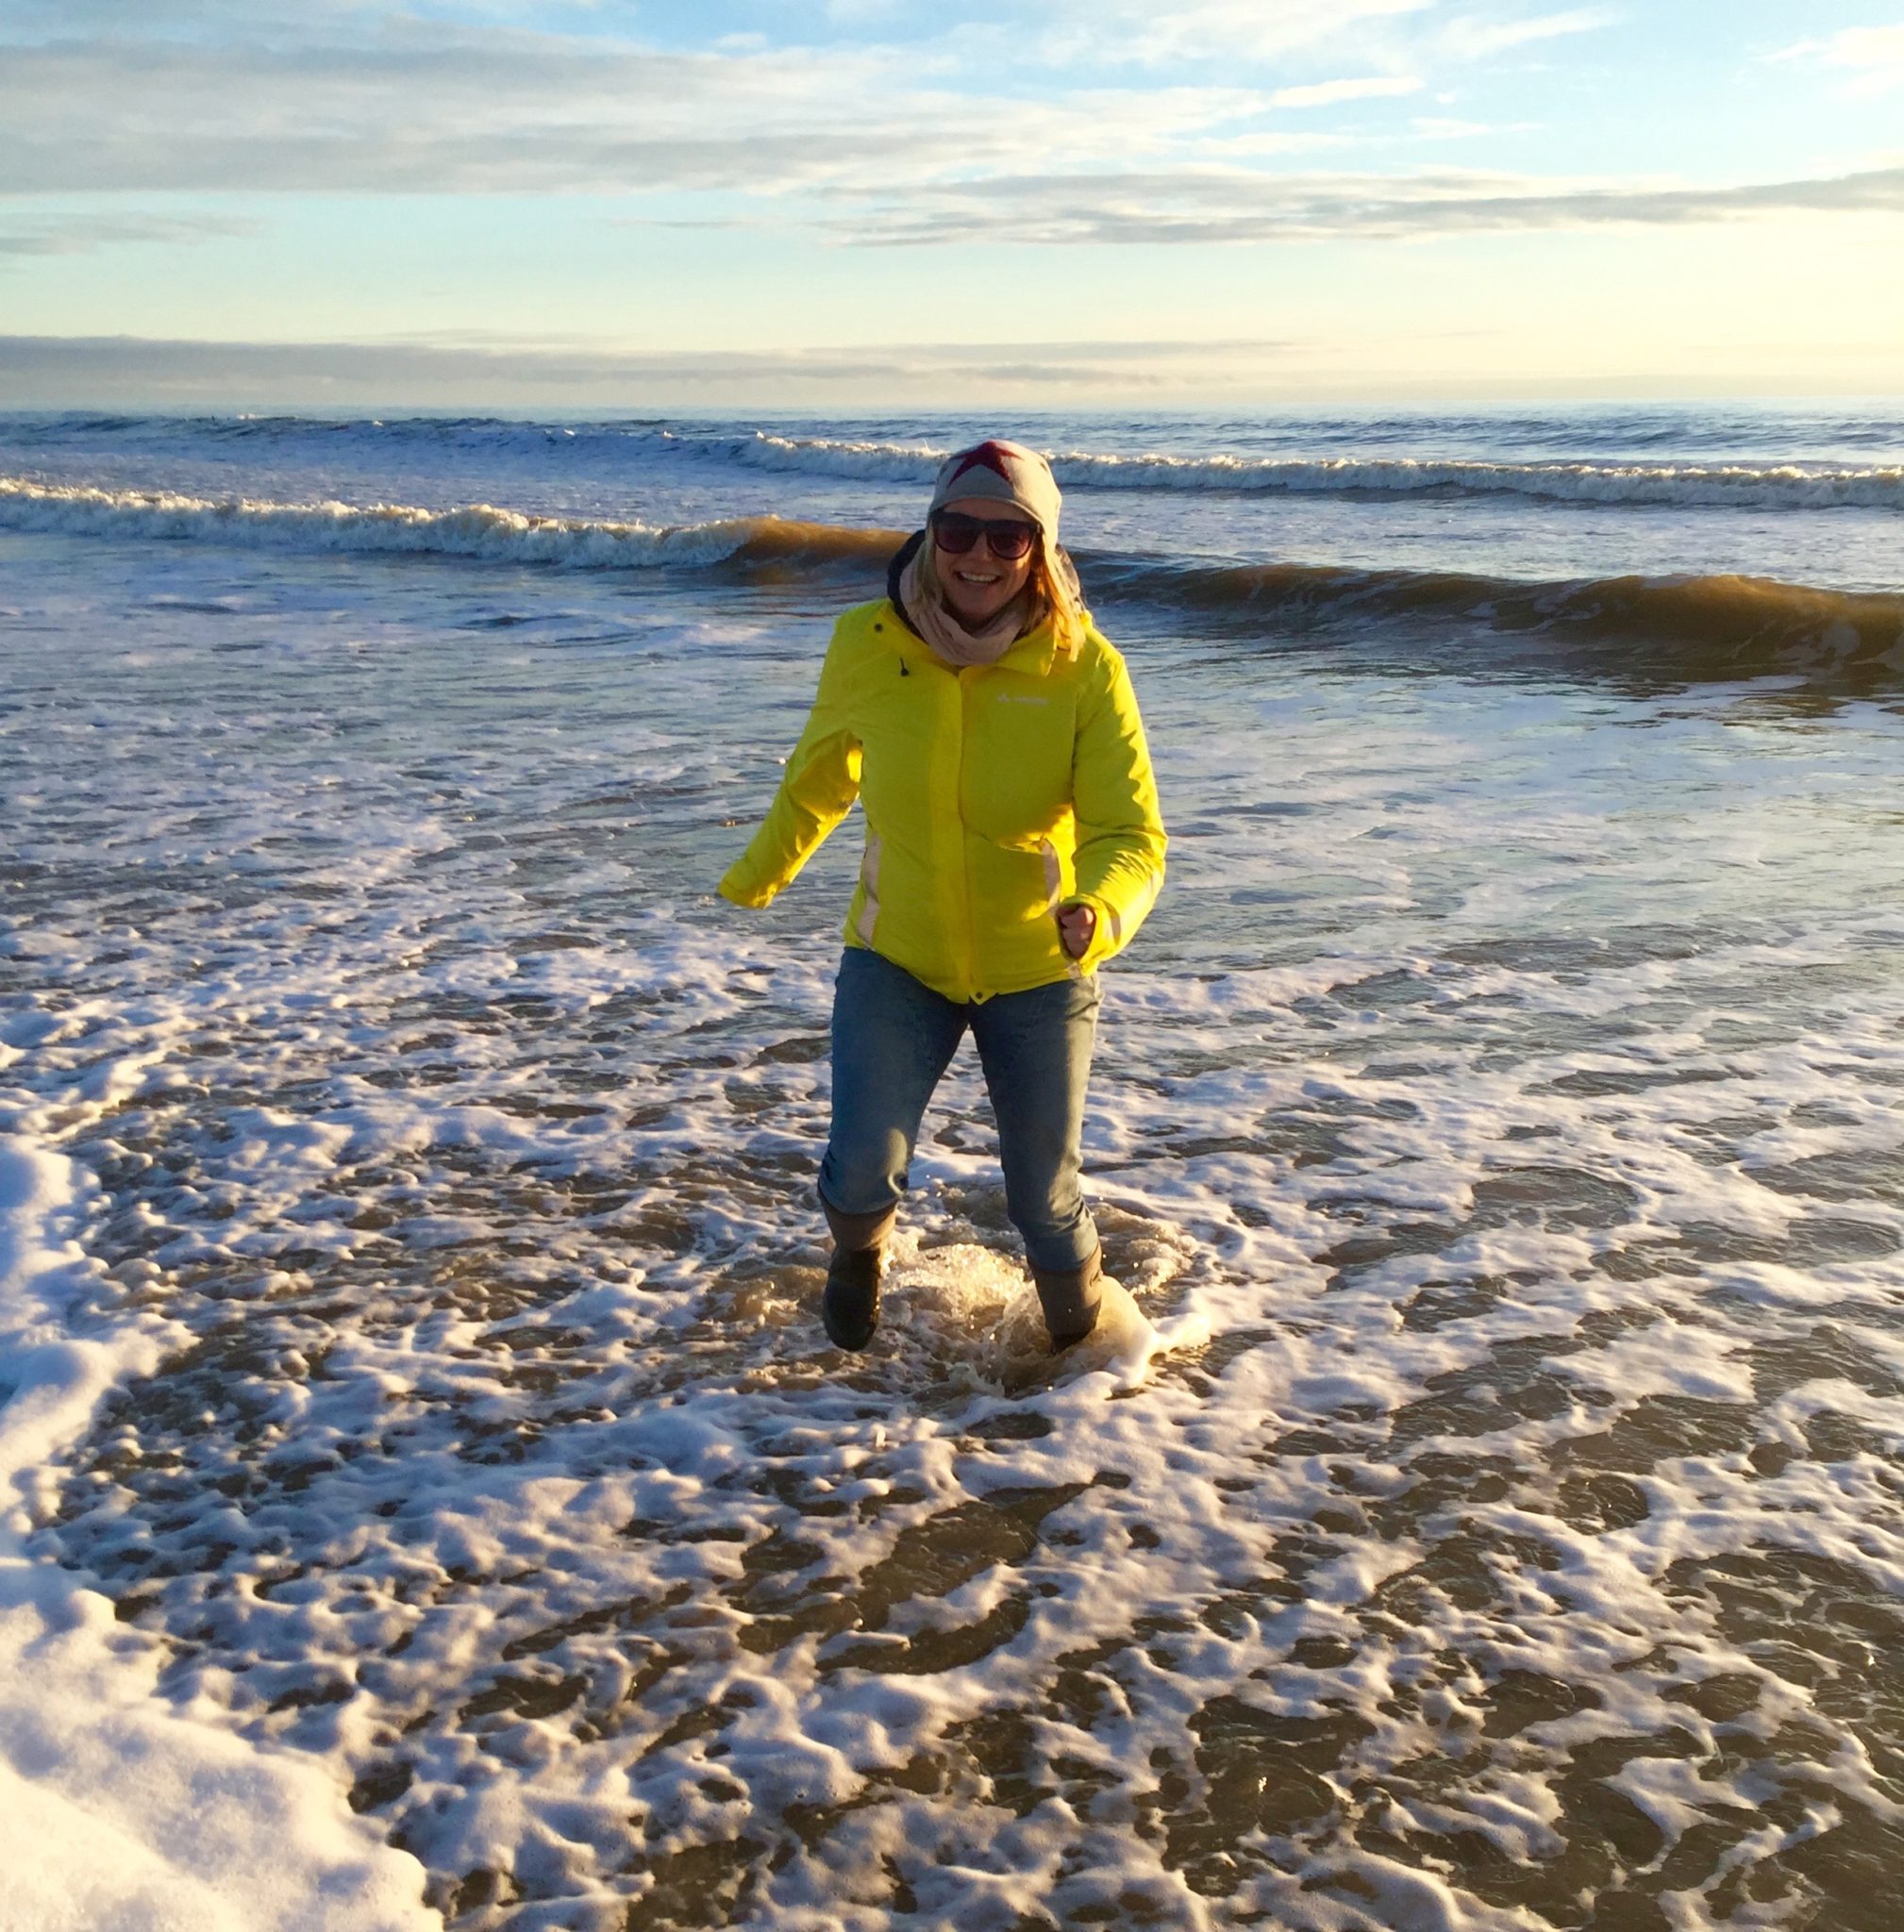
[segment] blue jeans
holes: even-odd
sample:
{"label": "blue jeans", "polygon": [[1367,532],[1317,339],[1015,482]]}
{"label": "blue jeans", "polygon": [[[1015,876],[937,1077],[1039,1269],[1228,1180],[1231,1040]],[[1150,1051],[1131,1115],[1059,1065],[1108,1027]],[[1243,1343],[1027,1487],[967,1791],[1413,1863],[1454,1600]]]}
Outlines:
{"label": "blue jeans", "polygon": [[871,949],[848,947],[839,969],[832,1020],[832,1127],[818,1183],[823,1199],[841,1214],[876,1214],[897,1203],[907,1186],[910,1158],[926,1107],[968,1025],[974,1035],[997,1124],[1008,1209],[1035,1269],[1075,1269],[1096,1250],[1097,1235],[1078,1185],[1083,1108],[1100,996],[1094,974],[968,1004],[945,998]]}

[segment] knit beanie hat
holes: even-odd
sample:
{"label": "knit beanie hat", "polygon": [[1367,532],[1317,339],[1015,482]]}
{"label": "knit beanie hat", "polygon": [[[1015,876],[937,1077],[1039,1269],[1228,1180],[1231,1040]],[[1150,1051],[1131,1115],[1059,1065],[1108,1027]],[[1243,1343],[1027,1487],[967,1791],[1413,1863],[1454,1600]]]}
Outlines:
{"label": "knit beanie hat", "polygon": [[[927,514],[953,503],[977,497],[1016,508],[1038,523],[1043,564],[1044,613],[1051,619],[1059,649],[1075,655],[1089,625],[1076,568],[1056,539],[1061,498],[1048,463],[1040,454],[1013,441],[994,438],[948,456],[939,470]],[[919,560],[922,575],[931,580],[934,563],[928,547]]]}
{"label": "knit beanie hat", "polygon": [[1017,507],[1039,525],[1048,543],[1055,542],[1061,498],[1048,463],[1036,452],[1010,441],[990,440],[951,455],[939,469],[929,508],[935,512],[949,503],[975,497]]}

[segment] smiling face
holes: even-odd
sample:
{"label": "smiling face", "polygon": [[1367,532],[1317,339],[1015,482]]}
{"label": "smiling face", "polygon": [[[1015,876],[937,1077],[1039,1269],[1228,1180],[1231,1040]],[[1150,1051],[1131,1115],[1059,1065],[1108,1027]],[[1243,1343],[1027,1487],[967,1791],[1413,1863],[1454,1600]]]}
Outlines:
{"label": "smiling face", "polygon": [[[1040,549],[1036,541],[1015,561],[994,557],[988,539],[960,556],[939,549],[933,562],[947,606],[966,629],[979,630],[999,615],[1028,583]],[[1026,525],[1030,520],[994,498],[962,498],[944,506],[945,511],[982,522]]]}

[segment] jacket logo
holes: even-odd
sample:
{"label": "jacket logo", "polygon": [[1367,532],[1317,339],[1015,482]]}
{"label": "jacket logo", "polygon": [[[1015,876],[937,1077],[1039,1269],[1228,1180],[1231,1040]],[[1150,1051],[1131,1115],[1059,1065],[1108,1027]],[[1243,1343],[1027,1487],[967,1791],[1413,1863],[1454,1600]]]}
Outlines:
{"label": "jacket logo", "polygon": [[1047,697],[1035,694],[1002,691],[997,694],[997,702],[1004,704],[1015,704],[1041,707],[1048,705],[1049,701]]}

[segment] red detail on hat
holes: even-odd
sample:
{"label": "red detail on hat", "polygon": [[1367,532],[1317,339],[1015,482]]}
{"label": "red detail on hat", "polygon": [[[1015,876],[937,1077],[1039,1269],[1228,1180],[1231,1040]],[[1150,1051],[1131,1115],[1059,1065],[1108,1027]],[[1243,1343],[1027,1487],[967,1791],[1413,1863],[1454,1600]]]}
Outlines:
{"label": "red detail on hat", "polygon": [[950,480],[955,481],[972,469],[982,468],[992,471],[1011,487],[1016,487],[1008,466],[1012,454],[997,441],[987,441],[964,452]]}

